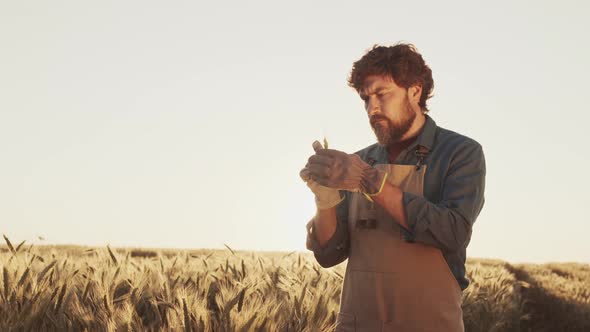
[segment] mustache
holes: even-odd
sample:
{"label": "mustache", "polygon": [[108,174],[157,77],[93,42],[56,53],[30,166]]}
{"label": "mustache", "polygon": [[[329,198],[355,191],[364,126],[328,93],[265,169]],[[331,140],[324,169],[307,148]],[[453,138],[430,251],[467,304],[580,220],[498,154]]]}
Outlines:
{"label": "mustache", "polygon": [[370,117],[370,121],[371,125],[375,125],[375,123],[381,120],[390,121],[387,118],[379,116],[375,116],[371,118]]}

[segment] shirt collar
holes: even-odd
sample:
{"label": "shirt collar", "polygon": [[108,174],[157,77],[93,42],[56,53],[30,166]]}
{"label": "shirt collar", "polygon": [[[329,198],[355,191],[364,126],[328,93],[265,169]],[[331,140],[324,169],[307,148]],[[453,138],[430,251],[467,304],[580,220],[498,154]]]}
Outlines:
{"label": "shirt collar", "polygon": [[[425,123],[421,132],[418,136],[416,140],[404,151],[409,151],[416,148],[419,145],[427,148],[430,150],[432,150],[434,143],[436,131],[437,126],[436,123],[429,115],[425,114]],[[389,162],[387,149],[376,142],[376,147],[368,156],[369,160],[378,164],[386,164]]]}
{"label": "shirt collar", "polygon": [[408,147],[408,149],[414,149],[418,145],[423,146],[431,150],[434,144],[435,135],[437,126],[434,120],[427,114],[425,114],[425,123],[423,128],[421,132],[415,142]]}

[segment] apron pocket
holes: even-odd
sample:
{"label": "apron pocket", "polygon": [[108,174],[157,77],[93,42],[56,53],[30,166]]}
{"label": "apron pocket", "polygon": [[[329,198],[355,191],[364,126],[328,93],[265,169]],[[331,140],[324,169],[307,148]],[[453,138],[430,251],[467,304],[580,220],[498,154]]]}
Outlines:
{"label": "apron pocket", "polygon": [[346,313],[340,312],[339,311],[336,321],[336,327],[335,332],[356,332],[355,323],[355,319],[354,315]]}

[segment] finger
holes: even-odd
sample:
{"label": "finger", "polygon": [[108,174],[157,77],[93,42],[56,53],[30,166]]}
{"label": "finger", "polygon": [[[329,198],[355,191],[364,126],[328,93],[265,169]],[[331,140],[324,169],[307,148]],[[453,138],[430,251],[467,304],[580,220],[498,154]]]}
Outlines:
{"label": "finger", "polygon": [[330,187],[330,183],[329,179],[321,177],[315,178],[312,175],[312,180],[316,183],[322,186],[326,187]]}
{"label": "finger", "polygon": [[299,174],[302,180],[304,181],[308,181],[310,178],[310,172],[308,168],[306,167],[302,169]]}
{"label": "finger", "polygon": [[308,167],[312,179],[321,178],[327,178],[329,177],[331,172],[329,167],[323,166],[325,165],[315,164],[310,164]]}
{"label": "finger", "polygon": [[331,166],[333,162],[332,158],[328,156],[320,155],[312,155],[308,160],[308,164],[318,164],[327,166]]}
{"label": "finger", "polygon": [[315,152],[319,152],[318,151],[323,149],[323,148],[322,144],[318,141],[317,140],[312,143],[312,146]]}

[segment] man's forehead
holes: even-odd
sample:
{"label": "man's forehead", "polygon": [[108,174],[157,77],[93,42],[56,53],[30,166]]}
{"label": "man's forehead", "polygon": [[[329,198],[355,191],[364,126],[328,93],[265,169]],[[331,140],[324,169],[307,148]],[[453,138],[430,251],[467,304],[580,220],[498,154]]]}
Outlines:
{"label": "man's forehead", "polygon": [[365,78],[361,87],[361,92],[371,91],[383,87],[389,87],[402,88],[398,86],[390,75],[370,75]]}

